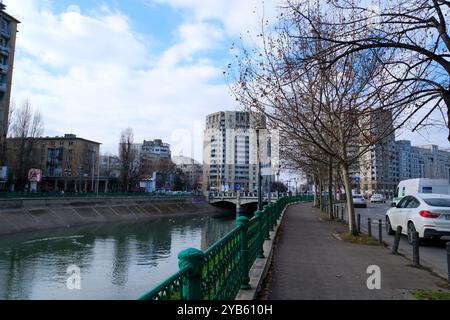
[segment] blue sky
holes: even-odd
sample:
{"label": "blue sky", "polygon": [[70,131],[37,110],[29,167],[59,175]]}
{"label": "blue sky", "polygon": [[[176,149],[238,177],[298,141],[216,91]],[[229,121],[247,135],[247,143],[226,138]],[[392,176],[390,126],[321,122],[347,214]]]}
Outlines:
{"label": "blue sky", "polygon": [[[229,47],[247,30],[257,30],[258,22],[263,12],[261,0],[4,0],[8,12],[21,20],[17,42],[12,96],[18,106],[26,98],[30,98],[32,105],[40,110],[45,120],[45,135],[53,136],[71,132],[81,137],[103,143],[102,152],[116,153],[120,132],[129,126],[134,129],[136,142],[159,138],[171,143],[174,155],[191,155],[191,142],[195,145],[195,158],[201,161],[204,120],[207,114],[221,110],[236,110],[241,109],[230,95],[223,73],[231,59]],[[414,144],[436,143],[448,148],[445,132],[433,131],[423,137],[404,130],[401,137],[414,140]],[[269,19],[276,15],[277,0],[265,0],[264,5],[264,15]]]}

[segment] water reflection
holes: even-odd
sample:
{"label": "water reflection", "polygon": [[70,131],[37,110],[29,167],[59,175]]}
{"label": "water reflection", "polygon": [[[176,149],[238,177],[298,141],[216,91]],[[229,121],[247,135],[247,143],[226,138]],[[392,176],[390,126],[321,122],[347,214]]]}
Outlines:
{"label": "water reflection", "polygon": [[[161,218],[137,223],[112,224],[16,235],[0,238],[0,299],[135,299],[177,270],[177,256],[180,251],[188,247],[205,249],[234,227],[234,216],[216,216]],[[81,290],[70,290],[66,289],[67,267],[74,264],[81,268]]]}

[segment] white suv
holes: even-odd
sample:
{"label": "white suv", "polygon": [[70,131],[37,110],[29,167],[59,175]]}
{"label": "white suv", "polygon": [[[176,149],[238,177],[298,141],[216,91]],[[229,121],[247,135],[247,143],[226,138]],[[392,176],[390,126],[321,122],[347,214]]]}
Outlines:
{"label": "white suv", "polygon": [[415,194],[404,197],[395,207],[389,209],[386,214],[386,228],[388,233],[392,235],[398,226],[402,226],[402,233],[408,235],[408,241],[412,244],[412,233],[416,231],[419,233],[419,238],[433,238],[450,237],[450,195],[432,194]]}

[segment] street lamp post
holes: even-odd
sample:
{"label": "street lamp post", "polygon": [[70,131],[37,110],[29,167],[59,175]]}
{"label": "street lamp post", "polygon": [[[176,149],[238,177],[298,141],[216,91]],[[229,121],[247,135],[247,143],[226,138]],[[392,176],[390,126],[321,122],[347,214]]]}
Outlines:
{"label": "street lamp post", "polygon": [[256,126],[257,140],[257,157],[258,173],[258,177],[257,181],[258,187],[258,210],[261,211],[263,210],[263,206],[262,187],[262,181],[261,168],[260,149],[260,126]]}

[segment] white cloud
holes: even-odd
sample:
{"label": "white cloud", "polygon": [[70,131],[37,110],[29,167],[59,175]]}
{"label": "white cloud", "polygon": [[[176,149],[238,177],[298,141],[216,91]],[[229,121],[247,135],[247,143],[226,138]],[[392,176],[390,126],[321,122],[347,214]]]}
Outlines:
{"label": "white cloud", "polygon": [[215,0],[151,0],[144,0],[148,3],[167,4],[177,9],[189,11],[192,15],[192,19],[199,21],[205,21],[213,19],[221,21],[227,34],[233,36],[238,36],[248,30],[255,30],[260,31],[261,19],[272,19],[276,16],[279,5],[285,1],[279,0]]}
{"label": "white cloud", "polygon": [[214,48],[220,45],[220,42],[223,38],[222,30],[212,25],[205,23],[200,23],[194,24],[190,23],[186,23],[181,25],[178,31],[180,42],[172,47],[164,53],[159,63],[163,66],[172,66],[177,64],[181,61],[185,61],[192,62],[192,55],[198,52]]}

